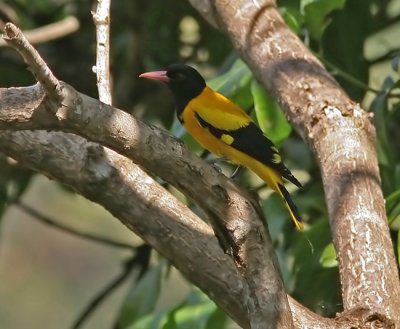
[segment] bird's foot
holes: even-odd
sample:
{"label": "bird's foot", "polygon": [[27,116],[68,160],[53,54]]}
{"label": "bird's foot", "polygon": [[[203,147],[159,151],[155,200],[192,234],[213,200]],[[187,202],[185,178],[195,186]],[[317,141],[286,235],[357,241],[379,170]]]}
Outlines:
{"label": "bird's foot", "polygon": [[228,160],[225,158],[216,158],[218,159],[207,160],[208,163],[212,166],[220,173],[222,173],[222,170],[220,166],[219,165],[220,163],[225,162]]}

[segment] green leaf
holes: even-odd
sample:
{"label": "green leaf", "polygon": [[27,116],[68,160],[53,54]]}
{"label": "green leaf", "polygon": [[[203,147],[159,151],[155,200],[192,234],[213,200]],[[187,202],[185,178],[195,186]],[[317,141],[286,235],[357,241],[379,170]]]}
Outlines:
{"label": "green leaf", "polygon": [[124,329],[158,329],[162,328],[167,321],[168,319],[168,313],[166,310],[162,310],[154,313],[152,313],[139,319],[129,326]]}
{"label": "green leaf", "polygon": [[282,232],[284,225],[288,223],[290,220],[287,210],[284,205],[281,199],[277,193],[272,193],[266,198],[261,202],[263,212],[268,215],[266,217],[270,234],[273,240],[277,239],[278,235]]}
{"label": "green leaf", "polygon": [[159,311],[154,313],[148,314],[132,323],[127,327],[123,328],[128,329],[190,329],[194,328],[199,329],[221,329],[228,317],[221,311],[217,307],[205,294],[198,289],[196,287],[182,303],[173,308]]}
{"label": "green leaf", "polygon": [[189,329],[196,328],[201,329],[206,328],[206,326],[210,317],[215,310],[216,305],[210,302],[196,305],[189,305],[181,308],[175,311],[169,318],[167,323],[163,327],[163,329]]}
{"label": "green leaf", "polygon": [[400,189],[396,191],[395,191],[388,196],[387,196],[385,201],[386,209],[389,212],[393,211],[393,210],[400,201]]}
{"label": "green leaf", "polygon": [[118,322],[121,328],[126,328],[142,317],[150,313],[154,310],[160,292],[162,271],[163,266],[161,264],[152,268],[137,282],[135,284],[126,297],[122,307]]}
{"label": "green leaf", "polygon": [[298,35],[301,33],[302,27],[304,23],[304,18],[299,11],[293,8],[287,7],[279,7],[279,10],[286,23],[293,32]]}
{"label": "green leaf", "polygon": [[311,35],[314,39],[319,40],[322,36],[325,29],[329,24],[331,22],[326,18],[332,11],[341,9],[345,6],[346,0],[303,0],[301,3],[301,7],[305,17],[305,22]]}
{"label": "green leaf", "polygon": [[[211,317],[214,313],[217,308],[215,304],[203,293],[199,290],[195,289],[181,305],[169,312],[168,316],[168,320],[162,328],[163,329],[190,329],[195,328],[202,329],[206,329],[207,326]],[[219,327],[221,329],[221,323]]]}
{"label": "green leaf", "polygon": [[392,57],[391,62],[392,69],[396,72],[399,72],[400,74],[400,52],[396,52],[396,54]]}
{"label": "green leaf", "polygon": [[241,59],[237,59],[228,71],[206,82],[208,85],[215,90],[224,94],[225,95],[229,95],[233,93],[236,89],[242,85],[244,81],[251,77],[251,72],[245,63]]}
{"label": "green leaf", "polygon": [[228,318],[227,316],[221,309],[217,308],[215,310],[210,316],[207,322],[205,329],[219,329],[224,328],[225,324],[226,325]]}
{"label": "green leaf", "polygon": [[251,81],[252,75],[251,71],[244,62],[240,59],[238,59],[227,72],[211,80],[207,81],[207,84],[213,89],[221,93],[230,99],[244,110],[252,105],[252,98],[249,89],[249,85]]}
{"label": "green leaf", "polygon": [[[308,226],[306,231],[302,232],[286,232],[284,237],[290,246],[287,252],[286,261],[289,265],[289,269],[291,274],[290,281],[284,285],[293,288],[290,292],[303,301],[308,306],[323,312],[323,314],[333,314],[338,310],[337,303],[341,301],[340,292],[339,277],[337,268],[325,268],[321,265],[320,260],[323,251],[331,241],[331,235],[327,217],[322,214],[319,216],[315,216],[316,212],[310,212],[313,220]],[[321,301],[323,304],[324,310],[321,309]]]}
{"label": "green leaf", "polygon": [[397,244],[397,250],[398,262],[400,268],[400,230],[398,231]]}
{"label": "green leaf", "polygon": [[291,128],[278,104],[272,96],[253,78],[251,85],[251,91],[254,101],[254,106],[257,119],[258,123],[260,127],[263,131],[274,143],[278,144],[287,138],[291,132]]}
{"label": "green leaf", "polygon": [[400,214],[400,189],[390,194],[385,200],[386,209],[388,217],[389,224],[391,224]]}
{"label": "green leaf", "polygon": [[380,164],[390,167],[392,163],[391,149],[389,141],[386,123],[387,121],[386,119],[388,110],[387,105],[387,100],[386,93],[381,93],[375,97],[371,105],[371,109],[374,114],[374,123],[377,131],[378,141],[378,159]]}
{"label": "green leaf", "polygon": [[336,253],[334,245],[331,243],[329,243],[324,249],[320,258],[320,262],[323,267],[326,268],[337,267],[338,265],[338,263],[336,257]]}
{"label": "green leaf", "polygon": [[389,224],[393,224],[400,215],[400,204],[399,202],[389,214],[388,212],[388,222]]}

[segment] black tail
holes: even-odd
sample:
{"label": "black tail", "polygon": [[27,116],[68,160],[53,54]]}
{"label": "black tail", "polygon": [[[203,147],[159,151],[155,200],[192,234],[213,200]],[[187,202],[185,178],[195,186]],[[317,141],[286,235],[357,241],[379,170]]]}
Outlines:
{"label": "black tail", "polygon": [[286,188],[282,184],[278,183],[277,185],[279,189],[280,194],[283,199],[286,206],[289,212],[291,217],[295,224],[297,228],[297,229],[302,230],[304,227],[301,217],[298,210],[296,206],[292,200],[289,193]]}

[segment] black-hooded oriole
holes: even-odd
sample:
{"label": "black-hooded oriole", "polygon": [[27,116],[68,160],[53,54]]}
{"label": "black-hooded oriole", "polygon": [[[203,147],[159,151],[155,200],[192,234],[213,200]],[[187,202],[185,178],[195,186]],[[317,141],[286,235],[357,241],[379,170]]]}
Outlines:
{"label": "black-hooded oriole", "polygon": [[164,71],[154,71],[141,74],[140,77],[165,82],[171,90],[174,96],[177,114],[179,120],[187,130],[203,147],[216,155],[226,157],[234,163],[247,167],[254,172],[281,196],[297,228],[302,229],[303,225],[298,211],[283,183],[284,178],[300,188],[301,184],[283,163],[277,149],[261,130],[243,110],[224,96],[208,87],[203,77],[192,67],[181,64],[172,64]]}

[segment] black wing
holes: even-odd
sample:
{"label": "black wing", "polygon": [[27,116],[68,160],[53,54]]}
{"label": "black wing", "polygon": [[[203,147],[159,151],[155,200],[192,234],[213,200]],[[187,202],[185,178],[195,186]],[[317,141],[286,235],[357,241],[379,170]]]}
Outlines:
{"label": "black wing", "polygon": [[302,187],[301,183],[297,180],[286,166],[282,162],[279,152],[270,140],[266,137],[258,126],[254,122],[250,122],[247,126],[231,131],[223,130],[216,128],[209,123],[202,119],[198,113],[196,113],[196,117],[199,123],[202,127],[207,128],[210,132],[212,134],[219,139],[222,140],[223,135],[227,135],[231,136],[233,141],[228,145],[250,156],[278,172],[283,177],[295,185],[300,188]]}

